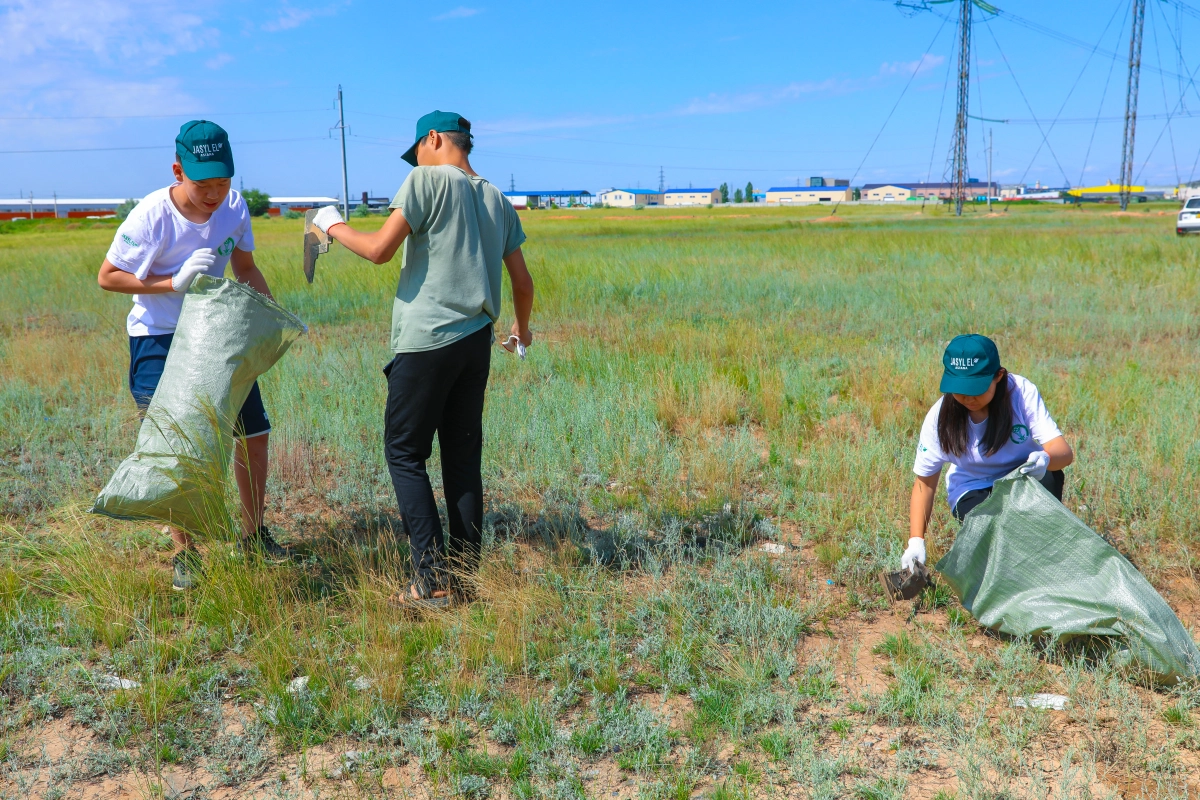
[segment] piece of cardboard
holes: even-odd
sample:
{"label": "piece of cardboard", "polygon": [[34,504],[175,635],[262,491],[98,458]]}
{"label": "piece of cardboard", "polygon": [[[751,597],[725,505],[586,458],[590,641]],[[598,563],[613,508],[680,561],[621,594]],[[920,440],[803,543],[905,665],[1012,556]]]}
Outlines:
{"label": "piece of cardboard", "polygon": [[314,208],[305,212],[303,266],[305,275],[309,284],[313,283],[315,272],[315,267],[318,256],[328,252],[331,240],[328,234],[312,223],[319,209]]}

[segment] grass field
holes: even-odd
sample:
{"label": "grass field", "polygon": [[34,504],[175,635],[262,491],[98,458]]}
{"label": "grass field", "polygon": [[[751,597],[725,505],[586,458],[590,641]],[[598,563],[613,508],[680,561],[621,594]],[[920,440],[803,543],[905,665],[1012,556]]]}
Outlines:
{"label": "grass field", "polygon": [[[279,301],[309,323],[310,332],[261,383],[274,426],[268,524],[312,555],[304,567],[260,568],[228,557],[230,534],[213,531],[205,542],[207,582],[185,597],[170,591],[169,542],[156,526],[89,516],[90,499],[133,446],[137,421],[126,387],[128,299],[99,291],[94,277],[113,234],[113,223],[8,223],[0,234],[0,797],[352,797],[939,798],[1195,797],[1200,790],[1200,689],[1151,690],[1113,665],[984,634],[944,588],[916,607],[887,607],[874,576],[903,550],[916,431],[936,396],[942,348],[955,333],[982,332],[996,339],[1006,366],[1036,382],[1077,453],[1064,502],[1136,564],[1194,631],[1200,623],[1200,346],[1200,242],[1175,238],[1171,206],[1140,206],[1126,216],[1095,206],[1079,209],[1018,207],[992,216],[889,207],[823,208],[538,211],[522,214],[537,293],[534,346],[524,364],[496,349],[486,412],[487,551],[476,603],[444,615],[413,618],[387,605],[406,558],[381,449],[387,328],[398,265],[372,266],[335,247],[308,287],[297,260],[300,221],[257,221],[258,260]],[[1012,709],[1009,697],[1042,691],[1069,695],[1066,711]],[[930,563],[947,549],[956,531],[941,495],[934,516]]]}

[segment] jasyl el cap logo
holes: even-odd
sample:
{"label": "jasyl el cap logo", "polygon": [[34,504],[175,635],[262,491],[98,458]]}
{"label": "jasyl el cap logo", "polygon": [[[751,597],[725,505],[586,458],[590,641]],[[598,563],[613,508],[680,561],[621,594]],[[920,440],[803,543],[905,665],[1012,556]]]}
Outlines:
{"label": "jasyl el cap logo", "polygon": [[940,392],[975,396],[985,393],[1001,367],[998,351],[995,344],[988,337],[978,334],[956,336],[948,345],[943,357],[944,372],[940,385]]}
{"label": "jasyl el cap logo", "polygon": [[185,175],[190,179],[196,181],[217,178],[231,178],[234,174],[234,163],[226,131],[214,122],[203,120],[194,120],[183,124],[176,139],[176,153]]}

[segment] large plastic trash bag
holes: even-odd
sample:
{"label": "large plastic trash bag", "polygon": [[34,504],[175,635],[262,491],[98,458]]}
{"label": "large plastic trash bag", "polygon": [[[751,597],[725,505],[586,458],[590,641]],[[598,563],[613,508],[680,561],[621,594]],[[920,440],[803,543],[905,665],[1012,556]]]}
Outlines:
{"label": "large plastic trash bag", "polygon": [[983,627],[1014,636],[1051,637],[1063,643],[1080,636],[1119,637],[1128,657],[1165,684],[1200,675],[1200,651],[1173,611],[1131,563],[1061,504],[1036,480],[1015,471],[995,483],[992,495],[968,514],[950,551],[935,565],[965,607]]}
{"label": "large plastic trash bag", "polygon": [[123,461],[95,501],[92,512],[124,519],[157,519],[187,530],[200,532],[226,517],[224,488],[233,448],[233,426],[255,380],[275,364],[307,328],[296,316],[248,286],[228,279],[197,276],[185,297],[177,327],[159,383],[143,420],[133,454]]}

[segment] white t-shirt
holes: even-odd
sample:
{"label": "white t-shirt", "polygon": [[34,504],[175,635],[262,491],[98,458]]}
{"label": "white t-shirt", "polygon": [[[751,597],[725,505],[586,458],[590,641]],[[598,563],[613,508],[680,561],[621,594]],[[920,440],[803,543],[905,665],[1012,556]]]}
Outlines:
{"label": "white t-shirt", "polygon": [[962,456],[953,456],[942,452],[937,435],[937,421],[944,398],[937,401],[927,415],[922,426],[913,472],[918,476],[927,477],[938,475],[945,464],[950,465],[947,475],[948,499],[952,510],[964,493],[977,489],[990,488],[994,482],[1025,462],[1030,453],[1043,449],[1039,446],[1063,435],[1048,412],[1036,386],[1022,377],[1010,373],[1008,377],[1009,398],[1012,403],[1012,431],[1007,441],[998,451],[990,455],[984,455],[980,441],[986,430],[987,421],[977,424],[968,420],[968,448]]}
{"label": "white t-shirt", "polygon": [[[143,280],[150,276],[173,275],[198,248],[212,248],[217,260],[205,274],[222,277],[234,246],[244,251],[254,251],[254,242],[248,208],[237,191],[231,189],[226,200],[205,223],[195,223],[185,219],[170,196],[170,186],[148,194],[120,225],[106,259],[115,266]],[[175,293],[133,294],[133,307],[127,319],[127,331],[132,337],[174,333],[183,302],[183,295]]]}

